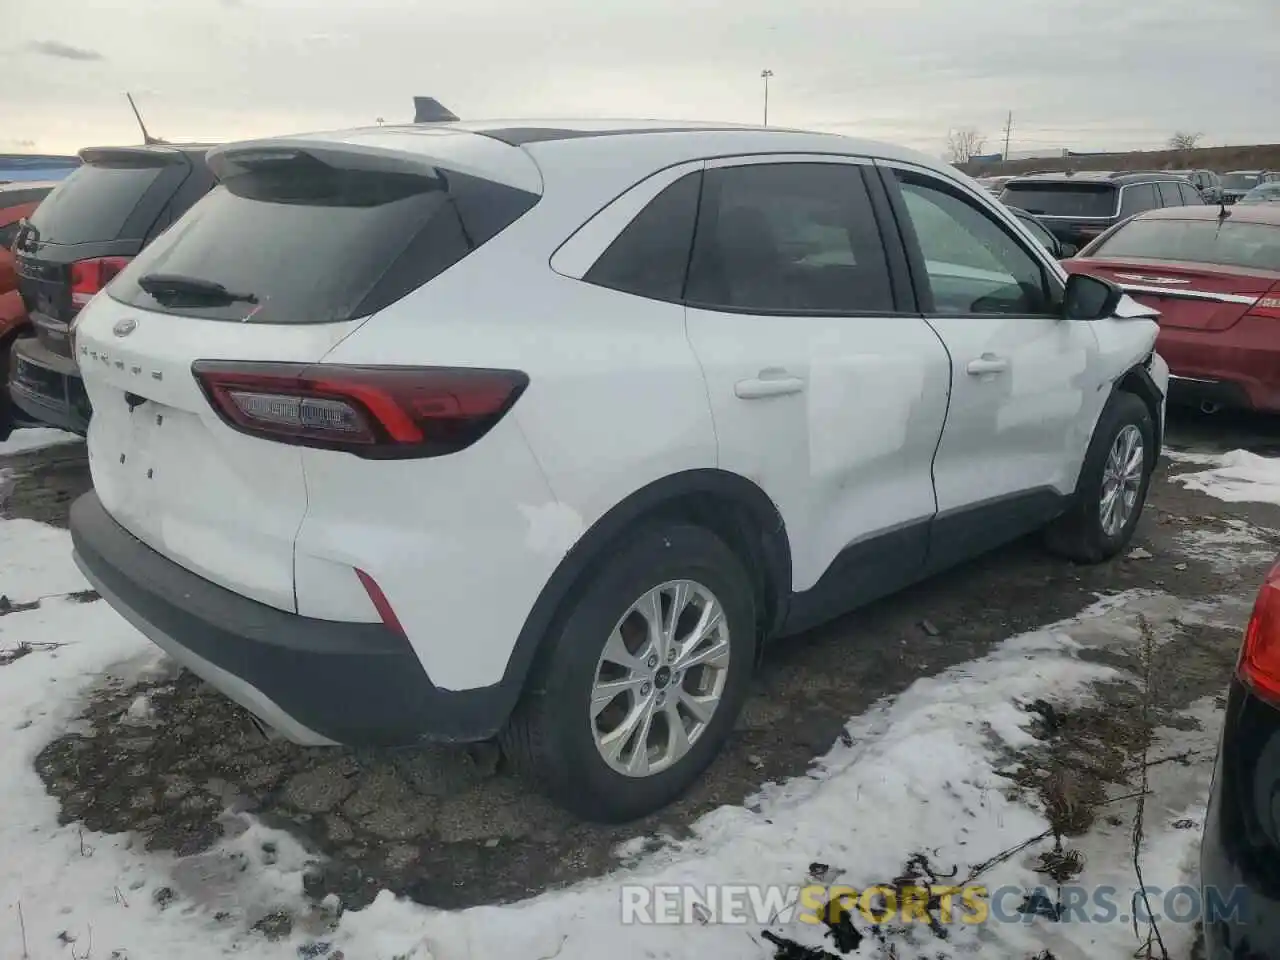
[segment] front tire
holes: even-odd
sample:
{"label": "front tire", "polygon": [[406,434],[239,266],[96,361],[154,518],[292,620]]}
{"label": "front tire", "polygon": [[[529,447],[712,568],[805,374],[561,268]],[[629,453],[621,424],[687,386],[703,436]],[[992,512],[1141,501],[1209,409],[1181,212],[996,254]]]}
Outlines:
{"label": "front tire", "polygon": [[756,649],[755,599],[748,574],[734,552],[709,530],[676,521],[644,526],[617,549],[571,601],[571,609],[553,630],[528,688],[501,738],[505,755],[518,772],[536,782],[553,799],[584,818],[606,822],[622,822],[649,814],[680,796],[708,766],[728,739],[747,692]]}
{"label": "front tire", "polygon": [[1128,544],[1141,514],[1156,460],[1154,423],[1149,409],[1141,399],[1127,392],[1116,392],[1099,418],[1083,464],[1073,507],[1046,528],[1046,543],[1051,551],[1079,563],[1099,563],[1116,555]]}

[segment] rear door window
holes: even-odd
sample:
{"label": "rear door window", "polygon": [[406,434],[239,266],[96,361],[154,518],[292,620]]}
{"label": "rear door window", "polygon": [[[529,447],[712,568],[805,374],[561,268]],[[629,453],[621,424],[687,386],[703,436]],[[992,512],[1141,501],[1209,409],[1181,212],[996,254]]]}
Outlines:
{"label": "rear door window", "polygon": [[1164,181],[1157,185],[1160,198],[1163,206],[1179,206],[1183,203],[1179,189],[1179,184],[1172,181]]}
{"label": "rear door window", "polygon": [[1113,217],[1116,209],[1116,190],[1114,184],[1078,182],[1047,182],[1027,181],[1007,183],[1000,199],[1008,205],[1019,207],[1037,216],[1044,215],[1062,217]]}
{"label": "rear door window", "polygon": [[81,166],[47,196],[29,219],[41,241],[60,244],[99,242],[123,239],[122,232],[131,214],[165,169],[165,164],[149,164],[133,163],[111,164],[87,163]]}
{"label": "rear door window", "polygon": [[1124,218],[1148,210],[1157,208],[1161,205],[1154,183],[1140,183],[1124,187],[1121,192],[1121,203],[1120,216]]}
{"label": "rear door window", "polygon": [[706,171],[686,295],[690,305],[755,313],[886,314],[895,312],[887,259],[861,168],[851,164],[789,162],[725,167]]}
{"label": "rear door window", "polygon": [[303,154],[291,160],[247,167],[230,174],[134,260],[107,289],[112,298],[146,309],[211,319],[286,324],[343,321],[375,312],[446,270],[530,209],[538,199],[534,194],[474,176],[423,167],[421,173],[347,168]]}

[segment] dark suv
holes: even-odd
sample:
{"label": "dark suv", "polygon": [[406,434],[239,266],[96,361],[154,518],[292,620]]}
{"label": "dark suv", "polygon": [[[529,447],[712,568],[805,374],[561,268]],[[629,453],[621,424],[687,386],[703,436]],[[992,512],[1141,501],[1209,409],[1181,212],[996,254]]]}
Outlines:
{"label": "dark suv", "polygon": [[1196,187],[1184,177],[1161,172],[1082,173],[1021,177],[1006,183],[999,199],[1007,205],[1021,208],[1033,214],[1060,240],[1076,247],[1082,247],[1114,225],[1138,213],[1163,207],[1190,205],[1203,205],[1204,201]]}
{"label": "dark suv", "polygon": [[79,153],[83,163],[45,199],[17,233],[13,249],[19,288],[36,335],[15,342],[10,362],[9,392],[16,407],[33,419],[83,434],[87,428],[91,408],[78,372],[71,341],[71,323],[78,312],[122,267],[208,191],[216,181],[204,162],[208,146],[149,145],[87,149]]}

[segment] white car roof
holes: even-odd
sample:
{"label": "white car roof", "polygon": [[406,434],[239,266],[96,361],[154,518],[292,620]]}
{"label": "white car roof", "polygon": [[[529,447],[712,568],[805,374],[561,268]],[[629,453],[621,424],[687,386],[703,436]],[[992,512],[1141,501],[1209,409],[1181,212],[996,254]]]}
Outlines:
{"label": "white car roof", "polygon": [[227,145],[218,152],[289,144],[330,143],[417,156],[445,163],[462,173],[472,173],[538,193],[570,184],[578,191],[610,197],[653,172],[681,163],[714,157],[767,153],[852,155],[902,161],[931,169],[950,177],[964,179],[954,168],[918,152],[881,142],[828,133],[738,124],[674,120],[541,119],[537,120],[499,120],[380,126],[307,134]]}

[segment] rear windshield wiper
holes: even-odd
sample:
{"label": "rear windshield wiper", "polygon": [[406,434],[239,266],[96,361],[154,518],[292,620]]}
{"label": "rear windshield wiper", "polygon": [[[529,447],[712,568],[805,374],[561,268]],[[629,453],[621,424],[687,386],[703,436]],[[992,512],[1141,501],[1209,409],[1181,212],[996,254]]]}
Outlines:
{"label": "rear windshield wiper", "polygon": [[157,300],[197,300],[214,304],[228,304],[237,302],[258,303],[258,297],[252,293],[239,293],[228,290],[224,285],[209,280],[177,274],[166,274],[152,273],[144,276],[137,281],[139,286]]}

